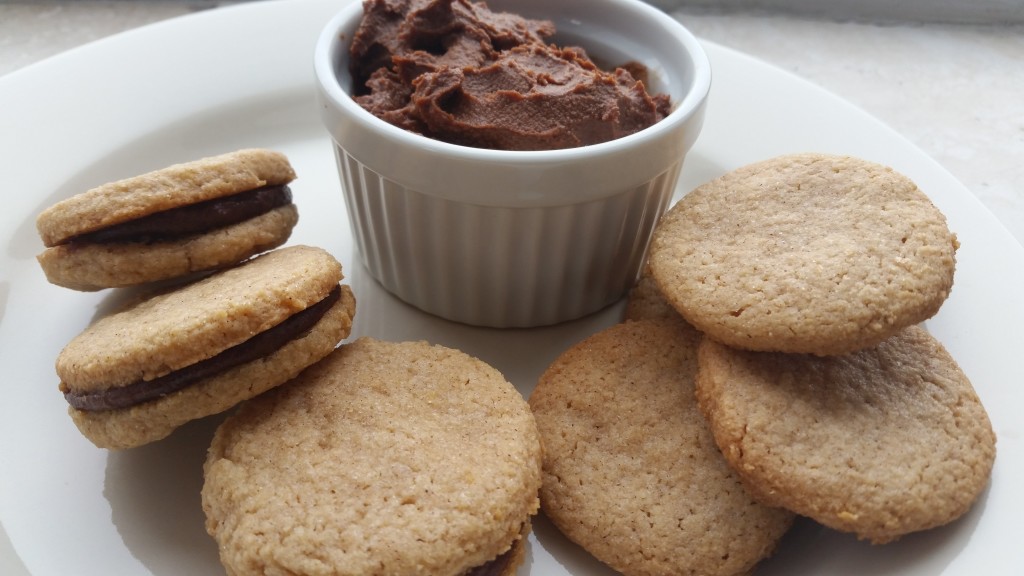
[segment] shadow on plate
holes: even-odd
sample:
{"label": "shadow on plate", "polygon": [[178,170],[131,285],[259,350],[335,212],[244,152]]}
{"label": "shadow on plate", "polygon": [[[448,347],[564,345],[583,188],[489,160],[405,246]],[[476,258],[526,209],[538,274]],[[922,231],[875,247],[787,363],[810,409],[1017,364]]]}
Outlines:
{"label": "shadow on plate", "polygon": [[111,507],[112,520],[130,553],[150,570],[154,576],[179,576],[183,574],[198,576],[223,574],[215,543],[205,530],[200,493],[203,482],[202,466],[214,432],[225,415],[219,415],[191,422],[178,429],[164,440],[130,450],[110,452],[107,460],[104,494]]}
{"label": "shadow on plate", "polygon": [[[806,518],[799,517],[779,545],[774,556],[760,563],[756,568],[757,576],[788,575],[836,575],[941,574],[968,542],[985,509],[988,493],[987,489],[968,513],[953,523],[930,530],[907,535],[897,541],[883,545],[873,545],[865,541],[858,541],[854,535],[834,531]],[[541,512],[533,519],[533,536],[542,544],[543,554],[548,554],[570,574],[605,575],[618,574],[562,534]],[[520,574],[527,574],[537,552],[532,546]]]}
{"label": "shadow on plate", "polygon": [[[556,564],[560,565],[570,574],[574,574],[593,576],[613,576],[619,573],[607,566],[581,547],[567,538],[541,511],[532,519],[533,535],[543,546],[543,553],[551,556]],[[535,549],[530,546],[525,562],[519,573],[533,573],[528,570],[535,560]]]}
{"label": "shadow on plate", "polygon": [[896,541],[881,545],[873,545],[866,541],[858,541],[854,535],[831,530],[807,518],[798,518],[779,546],[774,556],[758,565],[757,576],[817,574],[852,575],[941,574],[967,544],[986,507],[989,490],[987,487],[970,510],[958,520],[944,526],[907,535]]}

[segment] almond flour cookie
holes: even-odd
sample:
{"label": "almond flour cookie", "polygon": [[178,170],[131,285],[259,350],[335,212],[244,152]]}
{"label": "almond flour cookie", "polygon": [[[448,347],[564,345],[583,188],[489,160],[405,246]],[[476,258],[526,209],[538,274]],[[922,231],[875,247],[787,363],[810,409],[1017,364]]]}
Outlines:
{"label": "almond flour cookie", "polygon": [[205,464],[202,498],[207,530],[218,543],[221,560],[230,575],[354,575],[418,574],[443,576],[513,574],[523,555],[523,537],[539,504],[541,445],[533,417],[520,393],[492,367],[461,352],[421,342],[393,343],[363,338],[343,346],[289,384],[247,402],[218,428]]}
{"label": "almond flour cookie", "polygon": [[664,319],[673,319],[679,317],[679,313],[669,304],[661,294],[660,290],[650,273],[650,267],[646,265],[638,281],[630,291],[627,297],[626,304],[623,314],[623,320]]}
{"label": "almond flour cookie", "polygon": [[742,349],[827,355],[845,353],[876,344],[904,328],[933,316],[952,290],[957,241],[940,212],[911,180],[887,167],[850,157],[813,154],[782,156],[744,167],[694,189],[667,212],[654,233],[650,254],[651,273],[667,300],[693,325],[717,341]]}
{"label": "almond flour cookie", "polygon": [[791,512],[758,504],[746,491],[719,452],[693,396],[697,346],[701,336],[680,318],[673,320],[649,320],[619,324],[586,339],[564,353],[543,374],[529,401],[537,420],[545,450],[541,505],[545,513],[564,534],[608,565],[626,575],[746,575],[762,559],[769,556],[793,519]]}
{"label": "almond flour cookie", "polygon": [[124,449],[159,440],[187,421],[218,413],[286,381],[333,350],[349,334],[356,305],[350,287],[339,285],[342,276],[340,263],[322,249],[298,246],[273,251],[174,291],[152,297],[94,323],[64,348],[55,365],[72,419],[84,435],[100,448]]}
{"label": "almond flour cookie", "polygon": [[270,150],[248,149],[173,166],[98,187],[55,204],[37,216],[37,229],[46,249],[37,258],[50,283],[85,291],[146,283],[228,266],[285,243],[299,217],[287,184],[296,176],[286,157]]}
{"label": "almond flour cookie", "polygon": [[738,351],[706,339],[700,347],[697,398],[723,453],[749,490],[765,504],[784,507],[835,529],[848,532],[875,543],[887,543],[905,534],[947,524],[965,513],[988,482],[995,455],[995,437],[986,412],[967,378],[942,346],[922,328],[911,326],[878,346],[845,356],[829,357]]}

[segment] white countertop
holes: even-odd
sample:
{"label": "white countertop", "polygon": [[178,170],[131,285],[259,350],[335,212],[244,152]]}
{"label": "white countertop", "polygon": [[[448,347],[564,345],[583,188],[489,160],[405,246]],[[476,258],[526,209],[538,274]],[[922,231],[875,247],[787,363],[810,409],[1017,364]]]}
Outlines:
{"label": "white countertop", "polygon": [[[725,12],[693,7],[673,13],[698,36],[755,56],[813,82],[841,96],[894,128],[939,162],[971,190],[1020,241],[1024,244],[1024,25],[977,25],[906,22],[878,24],[752,12]],[[228,2],[186,0],[0,2],[0,76],[76,46],[121,31]]]}

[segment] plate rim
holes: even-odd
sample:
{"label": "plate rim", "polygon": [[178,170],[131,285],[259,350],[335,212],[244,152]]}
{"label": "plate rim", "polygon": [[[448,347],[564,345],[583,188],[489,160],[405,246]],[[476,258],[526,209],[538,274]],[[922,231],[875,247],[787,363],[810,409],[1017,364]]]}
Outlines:
{"label": "plate rim", "polygon": [[[80,63],[102,58],[104,53],[115,52],[140,43],[144,45],[156,37],[177,33],[195,26],[210,26],[236,18],[252,19],[258,14],[283,14],[286,9],[293,19],[297,9],[305,10],[299,19],[338,9],[343,5],[354,0],[274,0],[249,4],[238,4],[190,14],[150,24],[103,38],[46,59],[0,77],[0,127],[9,120],[3,111],[12,100],[25,91],[21,86],[40,82],[51,83],[53,78]],[[993,261],[1009,268],[1019,276],[1024,267],[1024,249],[986,207],[944,168],[890,128],[840,97],[819,87],[800,77],[742,52],[702,39],[714,61],[723,57],[748,60],[757,66],[770,69],[772,74],[785,75],[789,81],[804,83],[807,88],[839,100],[863,115],[866,121],[876,123],[874,129],[890,131],[893,137],[902,139],[909,148],[920,155],[916,160],[930,164],[928,169],[939,172],[939,179],[955,182],[957,199],[978,213],[973,216],[982,218],[984,226],[993,228],[993,237],[1001,243],[1002,253],[994,256]],[[25,215],[34,198],[31,193],[16,197],[15,208],[0,213],[0,230],[4,231],[5,247],[15,238],[7,234],[20,225],[17,218]],[[22,269],[35,263],[18,263],[5,252],[1,260],[5,265],[0,284],[13,281],[8,275],[10,270]],[[5,541],[11,542],[4,527],[4,519],[0,514],[0,560],[5,560]],[[6,307],[12,290],[0,285],[0,305]],[[0,307],[0,336],[8,330]],[[11,543],[16,560],[21,560]],[[312,77],[311,61],[307,73]],[[2,353],[5,359],[9,358],[9,353]]]}

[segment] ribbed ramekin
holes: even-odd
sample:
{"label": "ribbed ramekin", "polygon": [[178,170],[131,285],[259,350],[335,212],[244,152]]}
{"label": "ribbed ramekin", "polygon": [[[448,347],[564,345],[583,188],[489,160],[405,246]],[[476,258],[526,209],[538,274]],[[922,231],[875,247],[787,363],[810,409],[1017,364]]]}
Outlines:
{"label": "ribbed ramekin", "polygon": [[650,91],[668,93],[675,107],[669,116],[652,126],[629,136],[601,144],[554,151],[499,151],[448,144],[397,128],[373,116],[352,100],[347,48],[363,13],[360,2],[351,3],[326,25],[317,44],[314,60],[322,119],[333,140],[347,209],[356,246],[369,272],[391,293],[425,311],[458,322],[491,327],[528,327],[552,324],[584,316],[615,302],[635,283],[654,227],[671,198],[684,158],[700,132],[711,76],[710,63],[695,37],[676,20],[639,0],[490,0],[491,9],[555,21],[557,44],[583,46],[595,60],[617,64],[637,61],[648,69]]}

